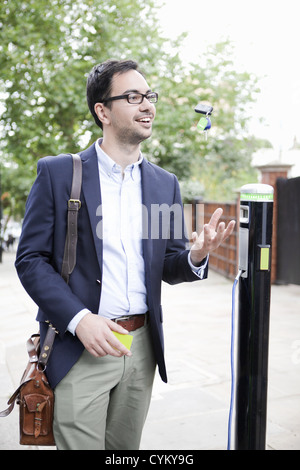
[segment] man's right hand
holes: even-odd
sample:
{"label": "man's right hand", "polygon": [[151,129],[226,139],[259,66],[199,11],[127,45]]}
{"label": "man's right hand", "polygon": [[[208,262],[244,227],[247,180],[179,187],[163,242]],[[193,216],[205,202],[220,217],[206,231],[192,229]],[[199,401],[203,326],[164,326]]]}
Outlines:
{"label": "man's right hand", "polygon": [[108,354],[117,357],[121,357],[125,355],[129,357],[133,355],[116,337],[111,331],[115,331],[121,334],[127,334],[129,332],[116,323],[108,319],[92,313],[88,313],[81,319],[76,328],[76,334],[77,336],[89,353],[95,357],[102,357],[108,355]]}

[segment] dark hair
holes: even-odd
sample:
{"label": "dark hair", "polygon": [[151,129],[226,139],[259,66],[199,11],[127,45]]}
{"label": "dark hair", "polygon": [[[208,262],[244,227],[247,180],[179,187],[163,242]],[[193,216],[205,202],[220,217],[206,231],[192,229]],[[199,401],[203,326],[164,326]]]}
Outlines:
{"label": "dark hair", "polygon": [[[142,74],[142,72],[138,69],[138,65],[135,61],[129,60],[124,60],[120,61],[114,60],[108,60],[93,67],[88,76],[87,83],[87,102],[91,113],[97,125],[102,129],[102,124],[95,112],[94,107],[97,102],[101,102],[110,97],[113,76],[116,74],[121,74],[131,70],[136,70]],[[111,103],[107,103],[107,107],[111,107]]]}

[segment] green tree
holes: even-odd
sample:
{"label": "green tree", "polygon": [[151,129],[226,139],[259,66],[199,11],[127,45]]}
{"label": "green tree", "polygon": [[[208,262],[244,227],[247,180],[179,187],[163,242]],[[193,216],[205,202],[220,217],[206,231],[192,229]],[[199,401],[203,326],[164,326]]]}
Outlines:
{"label": "green tree", "polygon": [[109,0],[3,0],[0,5],[0,93],[2,98],[3,110],[0,123],[1,141],[1,154],[4,190],[13,191],[11,172],[7,171],[7,163],[15,162],[17,166],[13,167],[17,179],[22,175],[29,184],[22,195],[24,203],[34,177],[37,159],[45,155],[76,151],[95,139],[99,132],[90,115],[85,98],[86,77],[92,66],[111,57],[118,59],[133,57],[141,63],[149,73],[154,73],[156,59],[158,55],[163,63],[166,59],[166,55],[160,53],[164,40],[159,37],[156,24],[155,9],[152,0],[118,0],[114,2]]}

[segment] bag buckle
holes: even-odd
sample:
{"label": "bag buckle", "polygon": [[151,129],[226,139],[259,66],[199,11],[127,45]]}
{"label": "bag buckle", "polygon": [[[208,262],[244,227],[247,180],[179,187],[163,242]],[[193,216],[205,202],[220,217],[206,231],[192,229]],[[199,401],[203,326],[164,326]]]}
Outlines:
{"label": "bag buckle", "polygon": [[78,211],[81,207],[81,201],[78,199],[69,199],[68,202],[68,206],[69,210],[76,210]]}

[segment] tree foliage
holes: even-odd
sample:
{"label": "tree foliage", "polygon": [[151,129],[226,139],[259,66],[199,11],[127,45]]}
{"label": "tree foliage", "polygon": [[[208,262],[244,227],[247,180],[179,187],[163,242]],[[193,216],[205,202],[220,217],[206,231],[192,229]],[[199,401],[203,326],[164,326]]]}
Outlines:
{"label": "tree foliage", "polygon": [[[192,180],[200,182],[207,196],[217,194],[213,189],[223,183],[223,197],[228,197],[231,188],[250,167],[250,154],[257,144],[248,134],[246,126],[248,118],[247,107],[255,91],[255,79],[248,74],[241,74],[236,72],[230,59],[230,45],[226,43],[216,45],[196,64],[184,68],[179,55],[180,38],[166,48],[167,41],[160,30],[158,19],[159,10],[152,0],[42,0],[2,0],[0,4],[0,101],[2,105],[2,114],[0,118],[0,156],[2,164],[2,192],[6,194],[6,207],[10,195],[12,208],[21,214],[24,210],[24,203],[34,178],[37,159],[46,155],[77,151],[87,146],[99,136],[100,129],[95,125],[89,113],[85,98],[86,78],[88,73],[95,64],[110,58],[122,59],[131,58],[137,60],[146,74],[148,83],[159,95],[153,137],[143,144],[143,151],[149,159],[175,173],[182,180]],[[214,107],[213,127],[207,142],[195,127],[199,118],[192,110],[199,101],[211,103]]]}

